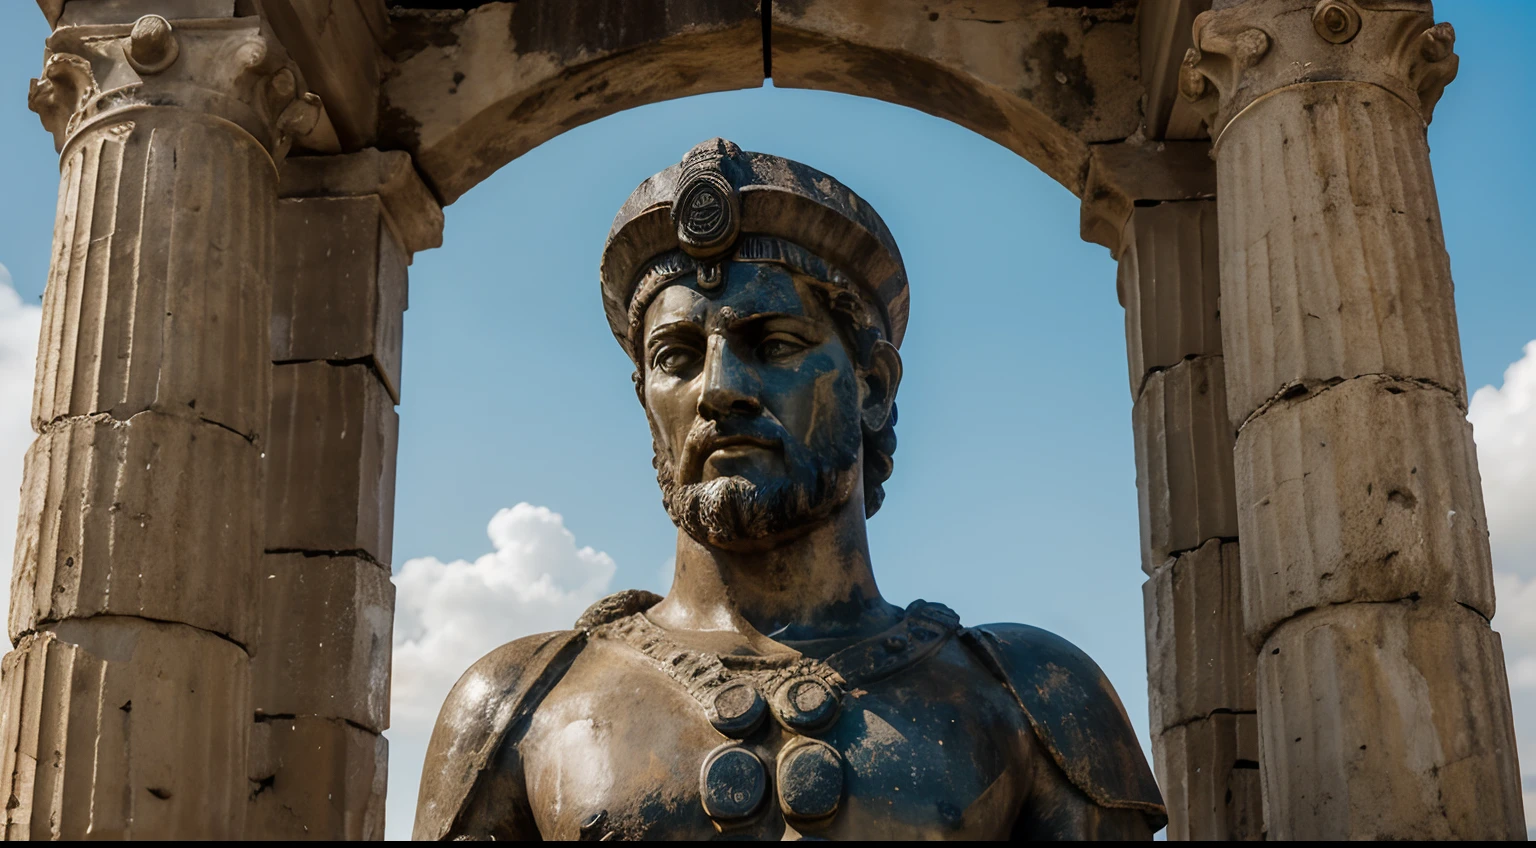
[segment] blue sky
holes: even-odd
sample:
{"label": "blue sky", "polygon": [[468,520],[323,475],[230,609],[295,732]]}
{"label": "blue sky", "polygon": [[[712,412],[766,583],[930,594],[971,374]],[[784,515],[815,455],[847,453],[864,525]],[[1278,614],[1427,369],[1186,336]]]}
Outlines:
{"label": "blue sky", "polygon": [[[410,559],[422,562],[400,589],[427,586],[456,564],[511,581],[505,614],[490,609],[487,628],[500,638],[567,623],[590,595],[630,587],[664,588],[675,532],[659,505],[646,425],[630,384],[631,365],[610,336],[600,305],[595,269],[613,213],[636,184],[710,135],[805,162],[840,178],[879,209],[902,248],[912,286],[912,319],[905,343],[895,472],[869,534],[880,587],[897,604],[921,597],[948,603],[968,622],[1020,620],[1058,632],[1087,650],[1110,674],[1145,739],[1146,690],[1130,396],[1113,261],[1105,249],[1079,241],[1077,199],[1018,156],[963,128],[899,106],[834,94],[767,88],[654,104],[574,129],[504,168],[447,210],[445,245],[415,258],[406,317],[395,548],[397,571]],[[1536,293],[1527,273],[1536,171],[1529,149],[1536,130],[1535,3],[1441,0],[1437,12],[1456,26],[1462,70],[1436,111],[1429,138],[1454,274],[1468,387],[1498,386],[1536,333]],[[51,140],[25,106],[26,80],[37,73],[46,26],[32,3],[10,2],[0,14],[0,252],[24,307],[38,304],[46,276],[58,176]],[[408,830],[426,707],[396,691],[390,834]],[[1511,592],[1530,599],[1529,644],[1536,654],[1536,542],[1503,544],[1494,519],[1495,562]],[[1523,697],[1515,657],[1526,648],[1505,625],[1512,599],[1502,594],[1500,619],[1526,738],[1536,733],[1536,688]],[[1508,387],[1485,402],[1517,450],[1534,417]],[[548,508],[507,514],[503,535],[526,531],[555,553],[543,560],[487,537],[487,521],[520,502]],[[0,507],[14,509],[21,446],[6,445],[0,428],[0,471],[9,476]],[[419,603],[402,629],[416,639],[443,615]],[[1534,474],[1500,482],[1505,500],[1536,493]],[[25,410],[0,397],[0,416],[24,420]],[[1484,478],[1490,479],[1490,446],[1482,445]],[[1519,455],[1493,460],[1517,468]]]}

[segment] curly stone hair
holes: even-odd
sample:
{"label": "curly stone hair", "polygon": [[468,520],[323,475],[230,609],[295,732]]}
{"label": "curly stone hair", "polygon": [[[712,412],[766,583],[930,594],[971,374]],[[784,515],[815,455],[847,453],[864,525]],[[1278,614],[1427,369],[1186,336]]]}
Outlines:
{"label": "curly stone hair", "polygon": [[[859,297],[843,284],[813,279],[817,285],[813,286],[836,321],[846,347],[861,368],[869,367],[876,343],[884,339],[883,331],[868,319],[868,310]],[[897,409],[893,400],[890,415],[878,431],[862,425],[864,453],[863,475],[866,518],[872,517],[880,508],[885,497],[883,483],[891,477],[894,468],[893,455],[897,446],[895,431]]]}

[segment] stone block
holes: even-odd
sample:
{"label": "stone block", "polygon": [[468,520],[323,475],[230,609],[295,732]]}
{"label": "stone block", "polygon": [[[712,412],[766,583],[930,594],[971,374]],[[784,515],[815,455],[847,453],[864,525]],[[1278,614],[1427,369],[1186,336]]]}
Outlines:
{"label": "stone block", "polygon": [[340,719],[379,733],[388,727],[394,587],[386,568],[351,556],[289,554],[267,554],[262,561],[260,617],[262,626],[251,663],[253,700],[257,716],[317,716]]}
{"label": "stone block", "polygon": [[1078,195],[1087,165],[1087,143],[1122,140],[1136,133],[1141,123],[1137,30],[1133,17],[1109,10],[967,0],[888,0],[877,7],[831,0],[776,0],[770,14],[772,75],[775,86],[841,92],[902,104],[965,126],[1016,152]]}
{"label": "stone block", "polygon": [[291,719],[266,719],[256,722],[251,738],[252,748],[248,830],[267,839],[288,840],[378,840],[383,838],[388,759],[387,739],[337,720],[303,717]]}
{"label": "stone block", "polygon": [[1406,602],[1344,604],[1311,612],[1285,623],[1267,639],[1258,662],[1259,712],[1265,786],[1286,788],[1269,794],[1266,813],[1269,836],[1274,839],[1337,840],[1524,839],[1526,834],[1507,682],[1500,640],[1481,615],[1451,602]]}
{"label": "stone block", "polygon": [[1215,201],[1187,201],[1136,208],[1123,234],[1127,248],[1121,256],[1118,279],[1119,296],[1126,312],[1127,357],[1132,398],[1138,397],[1152,371],[1169,369],[1189,357],[1222,355],[1222,343],[1219,310],[1218,238]]}
{"label": "stone block", "polygon": [[45,293],[33,409],[34,430],[65,417],[106,413],[122,421],[147,410],[210,421],[259,441],[268,413],[270,286],[273,202],[277,184],[269,155],[251,136],[225,121],[189,119],[181,110],[136,111],[133,120],[86,129],[64,152],[50,276]]}
{"label": "stone block", "polygon": [[26,634],[2,663],[0,691],[0,797],[11,798],[4,813],[6,839],[235,839],[243,836],[248,784],[242,779],[250,724],[248,660],[243,650],[228,641],[190,627],[116,616],[61,623],[51,630]]}
{"label": "stone block", "polygon": [[1255,708],[1254,682],[1256,656],[1243,636],[1238,543],[1212,540],[1194,551],[1178,555],[1156,571],[1144,585],[1149,701],[1153,733],[1219,712],[1252,712]]}
{"label": "stone block", "polygon": [[1454,396],[1440,389],[1379,376],[1359,378],[1271,406],[1242,430],[1236,444],[1236,474],[1240,493],[1239,524],[1243,544],[1245,627],[1256,644],[1279,622],[1303,610],[1341,603],[1421,598],[1463,603],[1490,618],[1494,611],[1494,593],[1486,523],[1471,428]]}
{"label": "stone block", "polygon": [[12,640],[48,622],[103,615],[122,615],[185,623],[248,644],[251,635],[256,563],[261,547],[260,449],[230,430],[193,419],[143,412],[123,422],[106,415],[63,420],[47,427],[26,455],[9,624]]}
{"label": "stone block", "polygon": [[1222,261],[1222,327],[1228,374],[1229,410],[1235,426],[1289,387],[1377,374],[1428,380],[1445,388],[1465,404],[1465,389],[1451,275],[1419,111],[1373,85],[1341,83],[1286,87],[1265,100],[1263,119],[1235,121],[1223,137],[1219,153],[1221,225],[1225,234]]}
{"label": "stone block", "polygon": [[1155,768],[1169,816],[1167,840],[1264,840],[1263,804],[1259,765],[1258,720],[1254,714],[1222,714],[1175,726],[1153,736]]}
{"label": "stone block", "polygon": [[[1123,257],[1125,249],[1133,243],[1127,236],[1126,228],[1136,208],[1155,209],[1166,203],[1205,199],[1208,203],[1215,198],[1216,174],[1208,143],[1180,141],[1150,143],[1140,140],[1091,145],[1080,211],[1080,234],[1083,240],[1104,245],[1117,257]],[[1213,260],[1210,273],[1214,281],[1216,267]]]}
{"label": "stone block", "polygon": [[277,225],[279,249],[276,260],[271,329],[271,357],[274,362],[321,360],[372,362],[396,403],[399,399],[403,314],[407,306],[407,257],[385,222],[383,202],[376,194],[356,197],[286,199],[279,202]]}
{"label": "stone block", "polygon": [[1234,435],[1226,416],[1223,362],[1222,357],[1202,357],[1183,361],[1150,375],[1132,410],[1144,571],[1150,573],[1162,565],[1170,554],[1193,549],[1214,538],[1233,538],[1238,532],[1233,462]]}
{"label": "stone block", "polygon": [[267,452],[267,550],[354,553],[386,564],[391,557],[398,416],[388,393],[369,366],[310,362],[273,366],[272,439]]}
{"label": "stone block", "polygon": [[376,195],[381,201],[391,230],[408,255],[424,250],[441,246],[444,226],[444,215],[440,204],[421,179],[410,154],[398,150],[384,151],[370,148],[343,155],[290,157],[284,161],[279,192],[285,198],[353,197]]}

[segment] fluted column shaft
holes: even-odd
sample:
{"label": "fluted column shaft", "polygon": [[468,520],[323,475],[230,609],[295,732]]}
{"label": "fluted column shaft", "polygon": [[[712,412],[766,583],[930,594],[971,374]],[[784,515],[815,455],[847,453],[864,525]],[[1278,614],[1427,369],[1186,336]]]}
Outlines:
{"label": "fluted column shaft", "polygon": [[10,798],[4,821],[6,838],[236,838],[243,836],[255,569],[261,552],[263,455],[271,391],[268,346],[276,166],[291,134],[314,122],[319,109],[255,17],[173,22],[156,17],[112,22],[129,4],[116,4],[98,24],[62,28],[50,38],[42,80],[34,82],[30,101],[61,149],[61,185],[32,416],[39,435],[27,457],[8,626],[16,645],[0,672],[0,794]]}
{"label": "fluted column shaft", "polygon": [[1435,102],[1455,71],[1452,29],[1434,23],[1428,3],[1358,4],[1343,0],[1250,0],[1222,6],[1197,18],[1180,89],[1206,111],[1218,166],[1222,324],[1228,405],[1236,437],[1236,485],[1246,634],[1259,649],[1257,692],[1266,823],[1271,838],[1524,838],[1524,826],[1508,692],[1498,637],[1488,625],[1495,606],[1486,525],[1466,402],[1450,275],[1424,132]]}

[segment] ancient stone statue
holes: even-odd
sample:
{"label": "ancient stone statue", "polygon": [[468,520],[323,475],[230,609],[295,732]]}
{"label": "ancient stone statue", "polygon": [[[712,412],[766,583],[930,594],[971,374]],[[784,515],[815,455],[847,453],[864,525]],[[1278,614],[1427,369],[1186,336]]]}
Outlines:
{"label": "ancient stone statue", "polygon": [[570,630],[519,639],[480,659],[458,682],[442,710],[427,754],[414,833],[417,838],[573,839],[682,838],[1146,838],[1166,821],[1161,799],[1123,708],[1099,667],[1066,640],[1018,623],[965,627],[947,607],[919,600],[902,609],[882,599],[874,579],[865,532],[891,470],[909,284],[893,237],[871,207],[829,175],[716,138],[642,184],[618,213],[600,265],[604,305],[615,336],[636,364],[635,389],[651,423],[662,501],[678,529],[675,584],[667,598],[627,591],[598,602]]}

